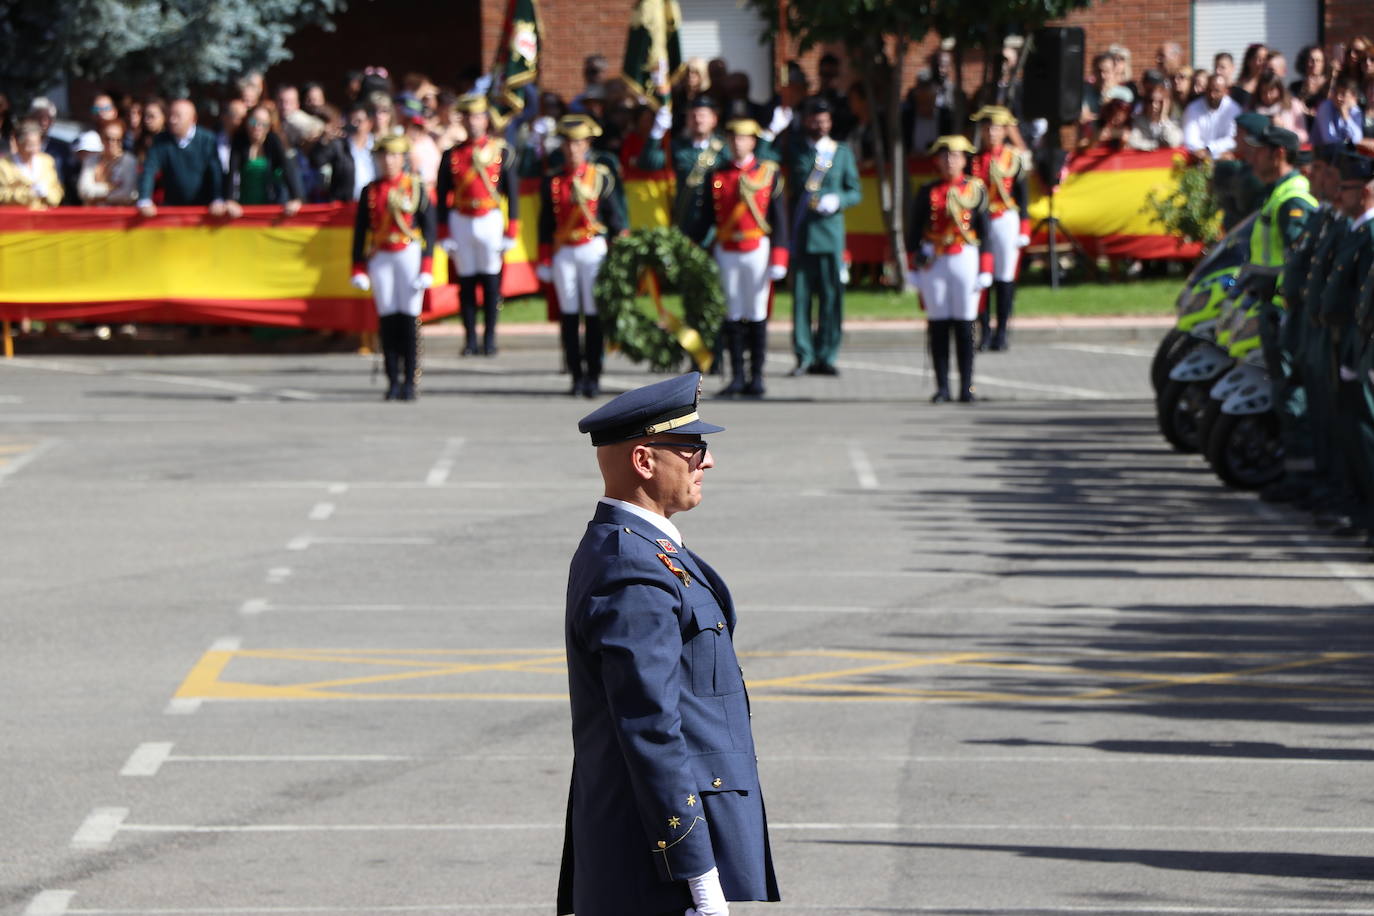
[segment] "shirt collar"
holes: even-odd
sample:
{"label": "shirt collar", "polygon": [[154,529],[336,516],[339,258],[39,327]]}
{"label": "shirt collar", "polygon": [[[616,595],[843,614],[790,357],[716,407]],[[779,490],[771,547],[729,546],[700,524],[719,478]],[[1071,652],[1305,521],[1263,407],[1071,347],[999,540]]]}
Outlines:
{"label": "shirt collar", "polygon": [[683,546],[683,542],[680,532],[669,519],[650,510],[629,502],[609,497],[601,497],[599,502],[623,510],[644,520],[666,534],[679,546]]}
{"label": "shirt collar", "polygon": [[193,140],[196,134],[196,125],[192,125],[185,137],[177,140],[177,143],[180,148],[185,149]]}
{"label": "shirt collar", "polygon": [[1360,216],[1354,220],[1351,227],[1352,231],[1357,229],[1374,219],[1374,208],[1369,209]]}

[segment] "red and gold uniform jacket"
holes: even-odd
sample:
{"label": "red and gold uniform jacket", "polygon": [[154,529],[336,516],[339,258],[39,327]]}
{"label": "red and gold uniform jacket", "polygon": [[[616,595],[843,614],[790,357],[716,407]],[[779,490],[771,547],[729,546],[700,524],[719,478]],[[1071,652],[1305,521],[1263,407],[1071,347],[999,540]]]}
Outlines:
{"label": "red and gold uniform jacket", "polygon": [[914,266],[921,266],[923,244],[931,246],[933,257],[957,254],[969,246],[980,252],[980,272],[991,272],[993,265],[993,253],[982,244],[988,233],[988,191],[979,179],[960,176],[952,181],[939,180],[922,186],[914,196],[908,229],[907,244]]}
{"label": "red and gold uniform jacket", "polygon": [[446,231],[450,211],[469,217],[480,216],[500,207],[502,198],[507,202],[507,219],[506,236],[512,238],[519,235],[519,196],[513,152],[504,141],[484,136],[455,146],[444,154],[439,170],[436,188],[440,232]]}
{"label": "red and gold uniform jacket", "polygon": [[1020,235],[1029,235],[1027,176],[1023,158],[1018,150],[1008,144],[977,153],[972,159],[971,168],[972,175],[982,181],[988,190],[988,210],[990,218],[996,219],[1009,210],[1017,211],[1020,219]]}
{"label": "red and gold uniform jacket", "polygon": [[746,163],[730,162],[718,168],[710,178],[710,196],[703,201],[708,211],[702,215],[710,224],[702,234],[703,239],[713,230],[715,244],[725,251],[744,252],[756,250],[765,237],[770,241],[770,263],[786,267],[789,259],[788,228],[783,192],[783,180],[778,162],[751,157]]}
{"label": "red and gold uniform jacket", "polygon": [[394,179],[379,178],[366,186],[357,204],[352,251],[353,275],[365,273],[367,260],[377,251],[399,251],[414,243],[422,244],[422,272],[432,272],[432,255],[436,232],[435,213],[428,190],[421,179],[406,172]]}
{"label": "red and gold uniform jacket", "polygon": [[560,248],[585,244],[598,237],[619,235],[625,228],[625,221],[615,191],[615,177],[609,167],[599,163],[587,162],[577,169],[566,167],[544,178],[541,187],[541,208],[539,226],[539,263],[549,263],[554,253]]}

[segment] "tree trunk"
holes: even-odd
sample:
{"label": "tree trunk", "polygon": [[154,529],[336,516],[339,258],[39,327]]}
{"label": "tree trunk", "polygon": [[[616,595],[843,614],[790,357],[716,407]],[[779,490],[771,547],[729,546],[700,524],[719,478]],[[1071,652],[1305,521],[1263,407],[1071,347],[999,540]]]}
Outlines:
{"label": "tree trunk", "polygon": [[892,68],[888,90],[887,127],[888,148],[890,152],[890,182],[894,190],[892,196],[892,213],[889,225],[889,245],[896,272],[896,286],[903,291],[907,291],[906,272],[907,258],[905,246],[905,221],[910,195],[910,184],[907,173],[905,138],[902,133],[901,93],[903,81],[902,76],[909,47],[906,39],[898,36],[894,53],[896,65]]}
{"label": "tree trunk", "polygon": [[[861,71],[865,94],[870,101],[870,114],[879,95],[875,77],[875,65],[879,59],[889,66],[892,77],[883,89],[882,97],[886,99],[885,111],[886,131],[877,131],[876,118],[870,116],[870,124],[875,131],[874,144],[874,162],[879,184],[880,206],[889,243],[890,260],[884,262],[884,273],[890,272],[895,266],[898,285],[904,287],[905,272],[901,267],[905,263],[902,210],[904,197],[902,184],[896,177],[901,174],[900,103],[901,67],[905,59],[906,45],[904,39],[897,39],[896,65],[888,62],[882,36],[876,36],[862,48]],[[895,115],[898,128],[892,129]]]}

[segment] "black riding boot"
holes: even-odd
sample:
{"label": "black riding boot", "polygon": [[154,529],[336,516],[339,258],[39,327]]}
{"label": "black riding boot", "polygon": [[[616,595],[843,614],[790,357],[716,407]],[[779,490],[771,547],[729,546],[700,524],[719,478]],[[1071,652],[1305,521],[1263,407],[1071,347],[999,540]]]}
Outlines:
{"label": "black riding boot", "polygon": [[997,320],[997,328],[991,344],[991,350],[998,351],[1009,349],[1009,321],[1013,310],[1015,290],[1015,281],[995,281],[993,288],[993,292],[996,304]]}
{"label": "black riding boot", "polygon": [[584,373],[579,336],[580,317],[577,313],[569,314],[560,314],[560,333],[566,366],[573,380],[569,394],[575,395],[582,394]]}
{"label": "black riding boot", "polygon": [[718,396],[734,396],[742,394],[745,388],[744,368],[745,328],[744,322],[727,320],[722,326],[723,349],[729,358],[731,378],[728,384],[718,392]]}
{"label": "black riding boot", "polygon": [[410,315],[397,315],[397,332],[403,365],[404,378],[399,399],[408,401],[416,399],[416,387],[419,359],[419,319]]}
{"label": "black riding boot", "polygon": [[479,275],[483,291],[484,329],[482,350],[483,354],[490,356],[497,354],[496,337],[497,318],[501,301],[501,282],[502,276],[499,272],[495,274]]}
{"label": "black riding boot", "polygon": [[973,321],[952,321],[956,344],[956,354],[960,379],[960,391],[959,400],[964,403],[975,400],[973,392],[973,366],[974,362]]}
{"label": "black riding boot", "polygon": [[951,322],[947,320],[929,320],[927,329],[930,352],[937,390],[930,400],[934,403],[948,402],[951,398],[948,382],[949,364],[949,335]]}
{"label": "black riding boot", "polygon": [[748,339],[750,360],[750,378],[744,394],[753,397],[762,397],[765,392],[763,367],[766,359],[767,345],[767,321],[744,322]]}
{"label": "black riding boot", "polygon": [[480,276],[465,276],[458,279],[459,302],[465,333],[465,344],[462,355],[474,355],[480,352],[477,340],[476,322],[477,318],[477,292]]}
{"label": "black riding boot", "polygon": [[979,327],[979,334],[977,343],[977,347],[980,351],[988,349],[992,339],[991,323],[992,303],[988,302],[983,310],[979,314],[977,319]]}
{"label": "black riding boot", "polygon": [[599,315],[586,315],[585,320],[585,354],[587,370],[587,380],[582,391],[586,397],[591,398],[600,395],[599,379],[602,371],[604,344],[601,319]]}
{"label": "black riding boot", "polygon": [[399,348],[397,344],[394,319],[397,315],[379,316],[378,325],[378,339],[382,351],[384,367],[388,385],[384,400],[393,400],[399,396],[401,389],[399,374]]}

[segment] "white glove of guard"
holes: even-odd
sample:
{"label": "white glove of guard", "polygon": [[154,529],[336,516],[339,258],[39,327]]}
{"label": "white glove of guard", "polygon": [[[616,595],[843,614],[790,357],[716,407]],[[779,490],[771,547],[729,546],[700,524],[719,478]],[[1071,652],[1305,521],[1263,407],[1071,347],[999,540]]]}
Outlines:
{"label": "white glove of guard", "polygon": [[371,284],[369,276],[365,274],[358,274],[351,277],[351,285],[356,289],[363,292],[368,292],[371,288]]}
{"label": "white glove of guard", "polygon": [[412,283],[413,290],[419,291],[431,288],[434,282],[432,274],[422,271]]}
{"label": "white glove of guard", "polygon": [[458,246],[456,240],[450,237],[440,240],[438,244],[446,253],[450,259],[455,259]]}
{"label": "white glove of guard", "polygon": [[655,115],[654,122],[650,132],[650,138],[656,141],[661,139],[672,128],[672,117],[673,115],[671,105],[664,104]]}
{"label": "white glove of guard", "polygon": [[544,264],[538,264],[535,269],[537,279],[542,283],[547,284],[551,284],[553,279],[551,266]]}
{"label": "white glove of guard", "polygon": [[1341,381],[1349,383],[1357,381],[1359,377],[1357,372],[1345,366],[1339,366],[1339,377]]}
{"label": "white glove of guard", "polygon": [[769,267],[769,279],[773,281],[780,281],[786,278],[788,268],[780,264],[774,264]]}
{"label": "white glove of guard", "polygon": [[517,241],[515,238],[504,235],[500,244],[500,249],[503,253],[511,250],[516,247]]}
{"label": "white glove of guard", "polygon": [[838,194],[832,193],[828,193],[823,195],[818,199],[816,209],[821,215],[830,215],[839,211],[840,203]]}
{"label": "white glove of guard", "polygon": [[839,272],[839,279],[842,285],[846,287],[849,283],[851,278],[850,264],[841,261]]}
{"label": "white glove of guard", "polygon": [[695,906],[684,912],[684,916],[728,916],[729,907],[720,883],[718,869],[714,867],[708,872],[696,878],[687,879]]}
{"label": "white glove of guard", "polygon": [[1016,244],[1018,248],[1026,248],[1030,243],[1030,236],[1023,234],[1018,235]]}
{"label": "white glove of guard", "polygon": [[985,290],[991,287],[993,283],[993,275],[989,272],[979,272],[977,279],[977,289],[981,290]]}
{"label": "white glove of guard", "polygon": [[794,114],[792,109],[784,106],[778,106],[774,108],[768,128],[769,132],[774,135],[786,129],[792,122]]}

